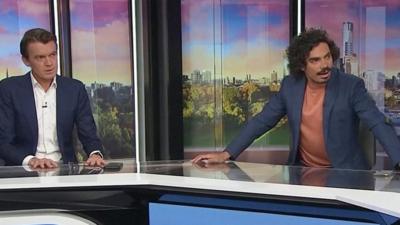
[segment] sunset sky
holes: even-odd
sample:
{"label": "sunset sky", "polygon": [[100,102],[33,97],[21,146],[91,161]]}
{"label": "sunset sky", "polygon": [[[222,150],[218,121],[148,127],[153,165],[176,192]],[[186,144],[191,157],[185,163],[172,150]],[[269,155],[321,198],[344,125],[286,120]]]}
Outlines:
{"label": "sunset sky", "polygon": [[[183,73],[189,75],[195,69],[214,71],[214,65],[218,74],[222,71],[223,76],[241,75],[250,74],[256,78],[262,77],[274,70],[280,75],[283,69],[283,53],[289,42],[289,17],[288,10],[290,1],[236,0],[222,0],[221,3],[210,0],[182,0],[183,46]],[[360,60],[361,72],[370,69],[383,72],[389,77],[400,72],[400,0],[343,0],[339,1],[325,0],[306,0],[305,23],[307,27],[324,27],[342,50],[342,23],[348,21],[354,23],[354,51]]]}
{"label": "sunset sky", "polygon": [[223,0],[220,4],[210,0],[204,0],[200,1],[192,0],[184,0],[182,3],[182,28],[183,50],[183,73],[189,75],[194,69],[207,70],[213,72],[214,64],[215,63],[217,74],[222,73],[222,76],[234,76],[242,78],[247,74],[251,74],[253,78],[270,77],[270,74],[273,70],[278,71],[279,76],[282,76],[284,64],[283,57],[284,51],[288,44],[289,40],[289,0],[274,0],[270,1],[258,0]]}
{"label": "sunset sky", "polygon": [[[99,1],[77,0],[70,0],[71,16],[71,37],[73,73],[74,77],[88,84],[95,82],[108,84],[113,81],[119,82],[127,85],[131,85],[131,68],[129,32],[129,27],[128,0],[103,0]],[[20,75],[30,70],[21,63],[19,51],[19,43],[24,32],[28,29],[36,27],[41,27],[46,29],[50,29],[49,18],[49,8],[47,0],[0,0],[0,79],[4,78],[8,67],[9,75]]]}
{"label": "sunset sky", "polygon": [[127,85],[131,85],[131,66],[129,32],[129,21],[128,0],[122,0],[94,1],[80,0],[70,0],[71,16],[71,37],[73,73],[74,77],[88,84],[95,82],[108,84],[113,81],[119,82]]}
{"label": "sunset sky", "polygon": [[[327,30],[330,35],[342,50],[342,23],[346,21],[353,22],[354,26],[354,50],[361,60],[361,72],[367,69],[380,70],[390,77],[400,72],[400,1],[396,0],[346,0],[338,1],[316,0],[308,0],[306,5],[305,14],[305,23],[307,27],[322,27]],[[378,65],[366,64],[367,61]],[[368,36],[366,36],[366,29],[368,28]],[[379,68],[379,63],[384,68]],[[369,15],[367,20],[367,10]]]}
{"label": "sunset sky", "polygon": [[[207,0],[182,0],[183,73],[189,75],[195,69],[215,71],[225,76],[244,76],[249,73],[255,78],[267,77],[275,69],[280,77],[284,72],[283,54],[289,42],[289,0],[223,0],[219,1]],[[130,54],[128,0],[89,1],[85,0],[70,0],[73,67],[73,73],[75,77],[87,83],[96,81],[106,83],[114,81],[131,84],[131,61]],[[305,22],[307,27],[324,27],[342,49],[342,22],[349,21],[354,23],[354,50],[360,60],[361,70],[372,69],[377,66],[365,63],[372,60],[382,63],[385,75],[390,76],[400,72],[400,0],[343,0],[339,1],[323,0],[307,0]],[[20,75],[30,70],[21,63],[19,51],[19,42],[24,32],[29,28],[38,27],[50,29],[48,0],[0,0],[0,79],[4,78],[7,68],[10,75]],[[366,19],[367,10],[372,11],[376,9],[382,13],[375,15],[369,14],[369,20]],[[365,35],[368,28],[368,37]],[[372,22],[375,17],[377,22]]]}
{"label": "sunset sky", "polygon": [[48,29],[50,29],[48,0],[37,0],[33,1],[19,0],[0,0],[0,79],[4,79],[7,68],[10,75],[21,75],[29,71],[29,68],[22,63],[19,51],[19,43],[25,31],[32,28],[37,27]]}

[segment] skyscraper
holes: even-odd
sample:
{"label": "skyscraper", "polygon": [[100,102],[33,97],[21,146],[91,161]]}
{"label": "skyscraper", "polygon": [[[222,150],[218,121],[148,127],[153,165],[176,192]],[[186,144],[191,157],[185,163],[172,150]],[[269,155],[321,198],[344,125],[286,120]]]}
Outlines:
{"label": "skyscraper", "polygon": [[353,52],[353,23],[351,22],[343,22],[342,33],[343,40],[342,53],[342,58],[344,58],[346,56],[352,56]]}
{"label": "skyscraper", "polygon": [[343,71],[347,73],[352,74],[359,76],[359,65],[357,56],[354,51],[353,46],[354,48],[353,39],[353,27],[354,27],[352,22],[346,21],[348,22],[343,22],[342,33],[343,43],[341,55],[342,54]]}

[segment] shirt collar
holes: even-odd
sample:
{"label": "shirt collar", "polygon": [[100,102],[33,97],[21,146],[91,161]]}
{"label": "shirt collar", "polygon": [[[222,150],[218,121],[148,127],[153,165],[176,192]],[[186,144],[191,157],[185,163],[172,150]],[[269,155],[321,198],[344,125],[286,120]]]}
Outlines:
{"label": "shirt collar", "polygon": [[[41,87],[37,80],[35,78],[32,73],[32,72],[31,70],[30,75],[32,83],[32,86],[35,87]],[[56,76],[55,78],[54,76],[54,78],[51,85],[49,86],[52,87],[57,88]]]}

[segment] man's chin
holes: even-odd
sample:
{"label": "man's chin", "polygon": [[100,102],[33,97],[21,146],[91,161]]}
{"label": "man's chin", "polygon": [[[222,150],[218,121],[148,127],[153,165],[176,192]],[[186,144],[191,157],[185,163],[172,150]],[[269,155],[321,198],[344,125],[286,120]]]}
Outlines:
{"label": "man's chin", "polygon": [[45,73],[46,78],[51,79],[53,79],[56,75],[56,73],[52,72],[48,72],[50,73]]}

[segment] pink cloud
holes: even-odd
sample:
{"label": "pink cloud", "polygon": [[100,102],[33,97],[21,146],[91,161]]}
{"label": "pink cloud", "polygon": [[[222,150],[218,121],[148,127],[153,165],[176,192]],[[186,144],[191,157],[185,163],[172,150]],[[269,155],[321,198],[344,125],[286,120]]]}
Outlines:
{"label": "pink cloud", "polygon": [[389,8],[399,8],[400,6],[400,1],[396,0],[387,0],[383,1],[369,0],[361,0],[362,4],[366,6],[387,6]]}
{"label": "pink cloud", "polygon": [[400,36],[400,31],[399,27],[386,27],[386,38],[389,39],[399,38]]}
{"label": "pink cloud", "polygon": [[6,33],[6,29],[4,27],[0,26],[0,35],[2,33]]}
{"label": "pink cloud", "polygon": [[11,11],[17,11],[18,7],[17,6],[17,1],[13,0],[4,0],[0,1],[0,13],[5,13]]}
{"label": "pink cloud", "polygon": [[126,46],[130,46],[129,35],[129,25],[128,18],[121,20],[115,20],[102,27],[97,28],[94,30],[81,30],[73,29],[71,33],[72,53],[74,75],[79,79],[87,83],[98,81],[107,83],[111,81],[118,81],[126,84],[130,84],[131,75],[130,49]]}
{"label": "pink cloud", "polygon": [[265,3],[265,1],[252,1],[248,0],[245,2],[255,2],[259,3],[257,6],[257,10],[253,10],[251,14],[246,16],[252,17],[259,16],[265,16],[273,14],[280,18],[279,24],[270,23],[266,21],[265,27],[261,28],[253,26],[249,26],[247,29],[249,30],[250,36],[258,35],[258,34],[262,33],[262,35],[267,36],[272,39],[283,40],[289,40],[289,9],[288,3],[280,2]]}
{"label": "pink cloud", "polygon": [[193,26],[193,24],[197,24],[199,25],[212,18],[213,2],[212,0],[205,0],[201,1],[195,0],[183,0],[181,6],[181,15],[182,25],[185,26],[189,26],[187,25]]}
{"label": "pink cloud", "polygon": [[50,14],[48,2],[47,0],[38,0],[34,1],[18,1],[18,13],[23,14],[28,17],[32,17],[35,21],[39,23],[40,26],[42,26],[46,28],[50,28],[49,23]]}
{"label": "pink cloud", "polygon": [[47,28],[49,28],[49,8],[48,1],[46,0],[26,1],[4,0],[0,2],[0,13],[3,13],[14,12],[18,14],[18,16],[22,16],[31,17],[34,21],[39,23],[40,26]]}
{"label": "pink cloud", "polygon": [[386,61],[385,62],[385,73],[390,76],[396,74],[400,72],[399,64],[400,54],[400,50],[398,49],[386,49],[385,53],[385,57]]}
{"label": "pink cloud", "polygon": [[196,41],[206,43],[211,43],[213,40],[213,30],[212,1],[206,0],[208,1],[184,1],[181,5],[182,11],[181,9],[182,15],[181,13],[182,29],[183,29],[182,36],[183,42],[191,41],[192,42]]}
{"label": "pink cloud", "polygon": [[128,5],[127,1],[120,0],[108,1],[88,1],[74,0],[70,1],[70,5],[71,13],[75,16],[80,18],[77,20],[86,21],[93,21],[97,24],[102,24],[107,23],[116,19],[124,18],[128,17]]}
{"label": "pink cloud", "polygon": [[[249,25],[242,28],[244,30],[229,34],[228,29],[234,29],[235,31],[239,28],[231,28],[224,25],[223,37],[224,41],[239,40],[246,40],[255,36],[264,35],[268,34],[270,38],[288,39],[289,21],[289,13],[288,2],[277,1],[251,0],[240,1],[234,0],[225,0],[218,4],[213,5],[213,1],[186,0],[182,2],[182,13],[183,35],[183,41],[189,41],[193,42],[197,41],[202,42],[212,42],[214,33],[213,28],[214,23],[213,12],[215,12],[216,21],[214,22],[218,25],[219,14],[222,8],[231,5],[235,5],[239,7],[243,7],[238,16],[252,18],[261,16],[274,15],[281,16],[282,21],[277,25],[266,24],[262,28],[262,24],[258,23],[254,25]],[[235,36],[227,36],[228,34]]]}
{"label": "pink cloud", "polygon": [[331,38],[335,41],[338,46],[340,46],[342,42],[342,26],[343,22],[352,22],[354,27],[353,33],[354,35],[354,40],[359,39],[358,35],[360,32],[360,25],[359,16],[357,12],[358,4],[354,5],[356,1],[343,1],[327,2],[315,2],[315,4],[307,4],[305,10],[306,15],[306,19],[305,23],[307,28],[313,27],[315,28],[321,27],[326,30]]}
{"label": "pink cloud", "polygon": [[[289,13],[289,2],[287,1],[275,1],[255,0],[241,0],[241,1],[237,3],[244,6],[249,6],[257,9],[258,10],[253,12],[260,13],[257,15],[275,14],[280,15]],[[256,17],[257,14],[252,15]]]}

